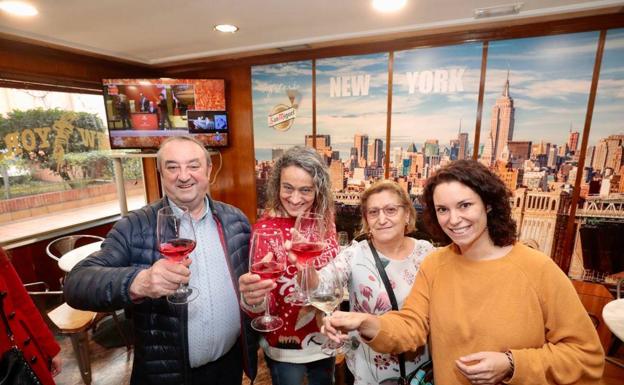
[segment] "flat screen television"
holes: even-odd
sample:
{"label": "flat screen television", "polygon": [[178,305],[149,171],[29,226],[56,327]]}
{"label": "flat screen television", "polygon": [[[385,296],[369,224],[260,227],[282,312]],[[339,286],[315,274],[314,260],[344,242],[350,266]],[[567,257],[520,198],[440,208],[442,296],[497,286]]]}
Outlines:
{"label": "flat screen television", "polygon": [[112,149],[156,149],[168,136],[185,135],[192,135],[207,147],[228,147],[229,125],[225,102],[225,81],[221,79],[179,79],[163,78],[161,79],[102,79],[110,142]]}

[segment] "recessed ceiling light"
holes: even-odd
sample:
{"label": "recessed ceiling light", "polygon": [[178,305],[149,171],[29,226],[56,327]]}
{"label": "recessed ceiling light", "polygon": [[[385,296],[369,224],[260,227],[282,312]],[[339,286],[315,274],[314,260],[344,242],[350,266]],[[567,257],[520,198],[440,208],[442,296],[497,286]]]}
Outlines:
{"label": "recessed ceiling light", "polygon": [[33,6],[25,2],[19,1],[0,1],[0,9],[10,14],[17,16],[34,16],[38,14],[37,9]]}
{"label": "recessed ceiling light", "polygon": [[391,12],[396,11],[404,7],[408,0],[373,0],[373,8],[381,12]]}
{"label": "recessed ceiling light", "polygon": [[214,28],[217,31],[227,33],[233,33],[239,30],[239,29],[237,26],[228,24],[218,24],[220,25],[215,25]]}

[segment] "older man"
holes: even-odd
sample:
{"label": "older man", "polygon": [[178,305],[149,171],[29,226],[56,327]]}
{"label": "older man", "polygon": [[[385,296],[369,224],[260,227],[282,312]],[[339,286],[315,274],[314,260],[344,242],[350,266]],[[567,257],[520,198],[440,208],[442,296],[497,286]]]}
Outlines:
{"label": "older man", "polygon": [[[97,311],[107,311],[132,307],[135,336],[135,353],[131,383],[144,385],[191,384],[241,384],[243,368],[251,379],[255,378],[256,365],[257,337],[249,327],[248,318],[238,309],[237,278],[247,271],[250,228],[247,218],[236,208],[211,199],[208,194],[211,163],[209,154],[199,142],[189,137],[172,137],[163,142],[157,154],[157,165],[166,196],[157,202],[132,212],[115,224],[102,245],[102,249],[80,263],[71,272],[64,283],[67,302],[73,307]],[[195,225],[197,245],[189,259],[180,265],[161,258],[156,245],[156,223],[157,211],[166,205],[175,208],[188,207]],[[173,293],[181,283],[190,283],[201,292],[198,298],[186,305],[171,305],[164,297]]]}

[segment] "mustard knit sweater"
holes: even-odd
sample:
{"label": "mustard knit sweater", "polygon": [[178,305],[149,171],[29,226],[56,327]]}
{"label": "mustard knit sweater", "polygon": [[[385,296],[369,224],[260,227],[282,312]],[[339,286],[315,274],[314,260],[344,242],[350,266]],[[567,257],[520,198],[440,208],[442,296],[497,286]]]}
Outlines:
{"label": "mustard knit sweater", "polygon": [[455,367],[455,360],[462,356],[480,351],[513,352],[515,371],[509,384],[600,384],[604,365],[604,353],[594,327],[569,280],[554,262],[545,255],[518,243],[506,256],[495,260],[473,261],[464,258],[453,245],[439,249],[427,256],[421,265],[416,281],[400,312],[390,312],[380,317],[381,327],[379,334],[368,343],[375,351],[395,353],[414,350],[425,343],[429,332],[436,385],[471,384]]}

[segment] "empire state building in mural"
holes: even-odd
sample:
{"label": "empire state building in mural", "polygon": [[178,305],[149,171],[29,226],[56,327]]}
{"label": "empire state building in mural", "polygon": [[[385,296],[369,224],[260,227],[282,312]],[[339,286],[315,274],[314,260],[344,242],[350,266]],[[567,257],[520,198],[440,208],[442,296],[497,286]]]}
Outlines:
{"label": "empire state building in mural", "polygon": [[486,138],[484,148],[480,160],[483,164],[489,167],[493,166],[496,161],[506,157],[509,152],[507,147],[507,143],[513,140],[514,124],[514,116],[515,112],[514,101],[509,92],[509,73],[508,71],[506,82],[501,97],[498,98],[492,110],[491,125],[489,134]]}

